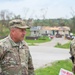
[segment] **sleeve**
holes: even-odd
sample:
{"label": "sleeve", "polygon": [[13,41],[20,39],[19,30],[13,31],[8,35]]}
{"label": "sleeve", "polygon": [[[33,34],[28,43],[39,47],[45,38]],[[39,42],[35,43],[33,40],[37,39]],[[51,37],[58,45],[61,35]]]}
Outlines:
{"label": "sleeve", "polygon": [[1,45],[0,48],[0,75],[2,72],[1,63],[3,56],[2,58],[3,53],[3,49]]}
{"label": "sleeve", "polygon": [[73,43],[72,42],[71,47],[72,52],[71,52],[74,57],[75,57],[75,43]]}
{"label": "sleeve", "polygon": [[34,73],[34,69],[32,61],[32,58],[30,53],[29,51],[28,63],[28,75],[36,75]]}

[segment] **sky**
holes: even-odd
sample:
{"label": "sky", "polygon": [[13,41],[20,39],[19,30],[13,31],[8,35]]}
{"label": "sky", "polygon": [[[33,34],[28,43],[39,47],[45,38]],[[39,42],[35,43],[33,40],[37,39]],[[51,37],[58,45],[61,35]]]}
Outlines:
{"label": "sky", "polygon": [[[50,19],[61,18],[72,18],[75,14],[75,0],[0,0],[0,11],[3,10],[8,10],[10,12],[14,13],[16,15],[21,15],[22,18],[34,18],[39,19],[40,18],[45,18],[49,19],[50,17]],[[44,14],[44,17],[43,16]]]}

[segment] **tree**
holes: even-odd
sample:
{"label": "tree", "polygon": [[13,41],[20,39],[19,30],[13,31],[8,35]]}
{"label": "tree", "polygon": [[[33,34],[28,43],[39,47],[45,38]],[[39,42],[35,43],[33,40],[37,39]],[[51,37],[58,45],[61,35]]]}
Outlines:
{"label": "tree", "polygon": [[0,18],[1,20],[0,25],[1,23],[0,28],[0,32],[3,32],[3,27],[5,24],[5,11],[7,10],[2,10],[0,13]]}

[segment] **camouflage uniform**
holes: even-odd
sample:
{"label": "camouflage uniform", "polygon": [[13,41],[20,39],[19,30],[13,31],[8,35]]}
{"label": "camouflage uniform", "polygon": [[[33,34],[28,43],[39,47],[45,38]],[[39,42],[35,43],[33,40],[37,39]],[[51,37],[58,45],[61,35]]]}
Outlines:
{"label": "camouflage uniform", "polygon": [[[71,50],[70,53],[72,57],[73,55],[75,59],[75,39],[73,39],[70,46],[71,46]],[[74,63],[75,65],[75,61],[74,59]]]}
{"label": "camouflage uniform", "polygon": [[74,75],[75,73],[75,39],[73,39],[70,45],[70,49],[71,59],[73,63],[73,70],[72,68]]}
{"label": "camouflage uniform", "polygon": [[34,75],[34,70],[32,62],[32,60],[29,50],[28,46],[25,41],[19,42],[17,45],[10,37],[9,35],[8,37],[4,38],[6,39],[0,40],[0,71],[1,75],[3,74],[4,75]]}

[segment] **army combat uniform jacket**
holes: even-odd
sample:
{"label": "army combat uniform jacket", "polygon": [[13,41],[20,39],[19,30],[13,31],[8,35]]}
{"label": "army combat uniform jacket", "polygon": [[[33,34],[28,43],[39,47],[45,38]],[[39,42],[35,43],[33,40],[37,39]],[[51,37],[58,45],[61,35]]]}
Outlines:
{"label": "army combat uniform jacket", "polygon": [[75,40],[74,38],[71,42],[70,47],[70,53],[72,57],[73,55],[74,59],[74,62],[73,63],[75,64]]}
{"label": "army combat uniform jacket", "polygon": [[34,70],[32,62],[32,58],[30,54],[28,46],[25,41],[23,41],[18,44],[15,43],[10,37],[9,35],[8,37],[4,38],[6,39],[0,40],[0,74],[3,75],[1,74],[6,75],[34,75]]}

